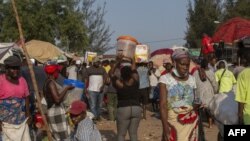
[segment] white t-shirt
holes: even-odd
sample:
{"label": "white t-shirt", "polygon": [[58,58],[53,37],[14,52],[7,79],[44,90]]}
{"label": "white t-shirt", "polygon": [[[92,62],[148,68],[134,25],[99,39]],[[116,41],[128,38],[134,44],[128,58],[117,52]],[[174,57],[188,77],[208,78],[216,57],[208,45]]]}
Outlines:
{"label": "white t-shirt", "polygon": [[153,75],[153,71],[150,76],[149,74],[150,86],[152,87],[157,86],[158,82],[158,78],[156,77],[160,77],[160,73],[159,70],[156,70],[154,74]]}
{"label": "white t-shirt", "polygon": [[68,78],[69,79],[77,80],[77,69],[75,65],[71,66],[70,66],[67,68]]}
{"label": "white t-shirt", "polygon": [[101,75],[90,75],[89,78],[89,85],[88,90],[91,91],[100,92],[100,88],[102,87],[103,83],[103,76]]}
{"label": "white t-shirt", "polygon": [[89,84],[88,89],[89,91],[100,92],[101,89],[99,89],[103,86],[104,82],[104,79],[107,74],[105,70],[103,70],[105,69],[101,67],[97,67],[97,68],[93,66],[92,66],[88,68],[86,72],[86,78],[87,76],[89,80]]}
{"label": "white t-shirt", "polygon": [[165,74],[160,77],[159,82],[160,83],[166,84],[166,86],[168,93],[168,103],[170,108],[177,108],[188,105],[191,106],[193,105],[194,95],[194,90],[196,87],[196,85],[195,78],[192,76],[190,74],[188,80],[184,81],[178,81],[170,74]]}

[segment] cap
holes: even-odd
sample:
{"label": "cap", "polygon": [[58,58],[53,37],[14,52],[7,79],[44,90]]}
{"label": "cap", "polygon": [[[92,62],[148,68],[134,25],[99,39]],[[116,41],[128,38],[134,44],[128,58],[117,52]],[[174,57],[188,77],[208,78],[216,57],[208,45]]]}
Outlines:
{"label": "cap", "polygon": [[21,60],[16,56],[9,56],[8,58],[4,60],[4,64],[8,66],[21,66]]}
{"label": "cap", "polygon": [[87,106],[85,102],[78,100],[76,101],[74,101],[71,105],[70,109],[69,110],[70,113],[74,115],[78,115],[87,110]]}

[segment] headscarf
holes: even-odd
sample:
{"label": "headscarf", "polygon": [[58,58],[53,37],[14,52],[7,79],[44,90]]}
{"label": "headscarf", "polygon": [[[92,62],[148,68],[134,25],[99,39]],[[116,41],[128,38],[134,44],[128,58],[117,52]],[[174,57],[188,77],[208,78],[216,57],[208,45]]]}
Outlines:
{"label": "headscarf", "polygon": [[52,75],[56,78],[58,78],[59,74],[60,66],[57,64],[46,64],[44,68],[44,70],[46,73],[47,74]]}
{"label": "headscarf", "polygon": [[[175,60],[183,58],[189,58],[189,54],[187,50],[180,48],[179,49],[175,49],[172,55],[172,59]],[[181,77],[176,68],[176,63],[174,63],[174,67],[172,71],[177,77]],[[189,73],[185,74],[185,75],[189,75],[187,74]]]}
{"label": "headscarf", "polygon": [[185,49],[180,49],[182,48],[178,49],[175,49],[172,55],[172,59],[174,60],[184,58],[190,57],[189,56],[188,50],[187,52]]}
{"label": "headscarf", "polygon": [[225,66],[225,69],[228,69],[228,64],[226,60],[222,60],[218,61],[215,65],[216,70],[217,69],[217,65],[218,66],[220,62],[224,62]]}

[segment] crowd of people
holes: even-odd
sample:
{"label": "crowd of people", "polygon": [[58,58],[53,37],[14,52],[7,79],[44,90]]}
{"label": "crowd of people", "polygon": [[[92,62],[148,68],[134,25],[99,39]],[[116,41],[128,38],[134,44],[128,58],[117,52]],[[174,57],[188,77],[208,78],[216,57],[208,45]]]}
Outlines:
{"label": "crowd of people", "polygon": [[[93,141],[102,141],[101,135],[95,124],[103,119],[103,107],[106,107],[108,112],[108,119],[117,125],[117,141],[125,141],[125,137],[128,131],[131,141],[138,141],[138,136],[137,131],[142,119],[147,120],[147,110],[160,114],[159,118],[162,122],[163,131],[162,141],[179,140],[177,141],[197,140],[202,137],[200,127],[201,119],[200,111],[204,112],[208,120],[208,128],[212,128],[214,118],[211,114],[208,106],[212,98],[217,94],[226,94],[231,91],[235,92],[235,99],[239,104],[239,124],[250,124],[250,92],[250,83],[247,78],[250,78],[250,58],[248,49],[241,57],[241,63],[234,66],[234,68],[228,66],[226,60],[217,60],[216,56],[212,53],[206,54],[203,59],[196,61],[191,57],[186,49],[182,48],[174,50],[171,56],[172,61],[167,60],[163,60],[164,71],[160,71],[152,61],[146,62],[136,63],[134,58],[119,55],[113,60],[100,60],[97,56],[89,65],[79,60],[72,60],[69,66],[52,61],[49,61],[42,65],[47,77],[43,84],[41,94],[47,120],[54,140]],[[4,71],[1,71],[0,80],[0,120],[2,140],[15,140],[26,141],[33,140],[30,138],[29,127],[33,129],[32,122],[34,115],[30,105],[36,101],[30,102],[30,97],[34,97],[34,93],[30,88],[25,79],[21,74],[22,64],[21,59],[17,56],[11,56],[4,61]],[[72,102],[69,108],[65,107],[63,102],[68,92],[76,88],[71,85],[62,87],[56,80],[61,75],[66,78],[84,82],[85,86],[82,98],[76,101]],[[93,114],[93,118],[89,117],[88,111]],[[191,63],[195,64],[193,68],[189,68]]]}

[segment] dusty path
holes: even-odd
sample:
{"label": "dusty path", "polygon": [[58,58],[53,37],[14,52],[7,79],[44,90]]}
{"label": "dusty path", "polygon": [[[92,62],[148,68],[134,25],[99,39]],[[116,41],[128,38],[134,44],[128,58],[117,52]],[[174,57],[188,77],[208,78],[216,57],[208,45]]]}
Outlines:
{"label": "dusty path", "polygon": [[[161,136],[162,132],[161,121],[153,115],[153,113],[148,111],[147,114],[147,120],[141,120],[138,131],[139,141],[161,141]],[[97,122],[97,126],[101,133],[106,139],[106,141],[116,141],[116,123],[114,122],[108,121],[105,119],[104,118],[101,122]],[[204,127],[206,139],[208,141],[216,141],[217,139],[218,130],[216,126],[214,125],[211,129]],[[206,126],[208,124],[204,122],[204,126]],[[129,141],[128,134],[127,136],[127,141]]]}

